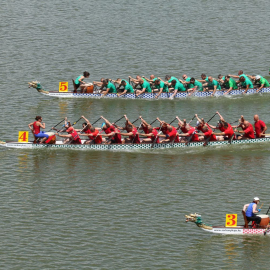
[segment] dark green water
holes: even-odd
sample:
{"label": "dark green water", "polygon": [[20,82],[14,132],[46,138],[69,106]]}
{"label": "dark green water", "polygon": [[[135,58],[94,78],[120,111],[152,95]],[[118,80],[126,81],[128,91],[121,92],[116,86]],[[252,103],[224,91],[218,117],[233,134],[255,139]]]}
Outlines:
{"label": "dark green water", "polygon": [[[125,152],[112,152],[57,150],[31,150],[0,149],[1,186],[0,191],[1,218],[0,227],[0,269],[240,269],[253,268],[268,269],[268,250],[270,246],[268,237],[252,236],[224,236],[209,234],[184,221],[184,214],[199,212],[208,225],[224,225],[226,213],[237,213],[242,224],[241,211],[244,204],[250,202],[254,196],[259,196],[264,203],[263,212],[267,212],[269,201],[268,183],[269,177],[269,144],[191,149]],[[177,115],[181,118],[191,119],[196,112],[207,120],[218,110],[230,122],[237,120],[242,113],[252,123],[255,112],[270,126],[269,105],[270,95],[259,95],[246,97],[195,99],[177,101],[111,100],[81,100],[48,98],[27,87],[27,82],[37,79],[49,90],[57,90],[59,81],[70,81],[87,69],[91,74],[90,81],[106,77],[112,78],[154,74],[160,76],[171,74],[179,77],[184,73],[198,78],[202,72],[212,75],[235,73],[242,68],[246,74],[259,74],[267,77],[269,68],[269,15],[267,1],[171,1],[167,2],[115,1],[35,1],[24,0],[1,3],[0,42],[1,75],[0,98],[1,102],[0,139],[17,140],[18,130],[27,130],[27,126],[38,114],[42,115],[46,125],[50,127],[66,116],[75,121],[83,114],[92,121],[103,115],[113,122],[125,113],[132,120],[141,115],[150,122],[158,116],[169,122]]]}

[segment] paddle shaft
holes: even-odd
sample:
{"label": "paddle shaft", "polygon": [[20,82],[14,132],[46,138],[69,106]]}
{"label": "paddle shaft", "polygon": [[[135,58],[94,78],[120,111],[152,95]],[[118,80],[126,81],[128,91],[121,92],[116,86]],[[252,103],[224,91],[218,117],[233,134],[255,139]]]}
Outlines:
{"label": "paddle shaft", "polygon": [[60,124],[64,121],[66,120],[64,119],[62,120],[57,124],[52,127],[48,132],[49,132],[54,129],[54,128]]}
{"label": "paddle shaft", "polygon": [[206,122],[208,123],[214,118],[217,113],[216,113]]}

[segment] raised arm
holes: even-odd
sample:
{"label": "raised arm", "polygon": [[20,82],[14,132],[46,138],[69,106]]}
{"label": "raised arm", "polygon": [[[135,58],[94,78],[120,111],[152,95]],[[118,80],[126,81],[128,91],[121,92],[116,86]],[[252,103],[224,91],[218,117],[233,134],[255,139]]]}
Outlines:
{"label": "raised arm", "polygon": [[105,122],[107,124],[111,126],[113,124],[107,120],[107,119],[102,116],[99,117],[102,118]]}
{"label": "raised arm", "polygon": [[226,121],[224,119],[218,111],[215,113],[219,115],[217,116],[219,116],[221,121]]}
{"label": "raised arm", "polygon": [[82,115],[81,118],[83,118],[89,126],[90,128],[92,126],[89,120],[87,119]]}
{"label": "raised arm", "polygon": [[148,124],[141,116],[139,117],[143,124],[147,126],[148,126]]}

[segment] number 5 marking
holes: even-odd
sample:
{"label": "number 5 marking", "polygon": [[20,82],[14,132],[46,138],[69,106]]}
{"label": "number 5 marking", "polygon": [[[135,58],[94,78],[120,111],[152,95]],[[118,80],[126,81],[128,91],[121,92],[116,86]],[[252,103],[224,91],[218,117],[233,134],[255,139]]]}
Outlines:
{"label": "number 5 marking", "polygon": [[59,92],[67,92],[68,90],[68,82],[59,82]]}

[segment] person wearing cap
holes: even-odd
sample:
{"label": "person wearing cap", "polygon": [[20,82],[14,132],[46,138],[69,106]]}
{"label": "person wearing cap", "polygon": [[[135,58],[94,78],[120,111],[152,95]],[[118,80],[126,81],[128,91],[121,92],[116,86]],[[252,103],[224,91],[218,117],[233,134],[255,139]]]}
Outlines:
{"label": "person wearing cap", "polygon": [[262,88],[268,87],[270,86],[268,81],[263,77],[259,75],[256,75],[255,78],[255,84],[258,84],[259,86],[260,87],[256,90],[257,94]]}
{"label": "person wearing cap", "polygon": [[108,93],[112,93],[117,94],[117,91],[115,85],[110,81],[108,80],[110,79],[107,79],[103,80],[102,84],[101,89],[105,87],[107,89],[103,91],[102,96],[104,96],[108,94]]}
{"label": "person wearing cap", "polygon": [[229,89],[223,94],[226,95],[231,91],[234,90],[236,90],[238,89],[238,86],[235,80],[230,77],[228,74],[226,77],[225,75],[225,79],[224,83],[225,89]]}
{"label": "person wearing cap", "polygon": [[257,216],[256,214],[260,212],[262,210],[260,209],[257,210],[257,205],[259,202],[260,201],[258,197],[255,197],[252,203],[246,204],[244,205],[243,210],[245,212],[246,216],[248,222],[253,221],[257,224],[257,227],[259,225],[261,221],[261,217]]}
{"label": "person wearing cap", "polygon": [[108,137],[106,144],[121,144],[122,142],[122,140],[121,135],[119,130],[113,126],[114,125],[107,120],[107,119],[102,116],[101,117],[104,121],[104,123],[102,123],[101,128],[105,133],[105,134],[107,134],[102,136]]}
{"label": "person wearing cap", "polygon": [[75,129],[72,126],[70,127],[65,131],[69,134],[65,135],[63,135],[58,133],[54,134],[60,137],[66,138],[64,142],[64,144],[70,143],[71,144],[81,144],[81,140],[78,134]]}
{"label": "person wearing cap", "polygon": [[265,123],[261,120],[260,120],[258,115],[254,115],[254,126],[255,128],[256,138],[263,138],[266,136],[264,135],[267,129],[267,127]]}

